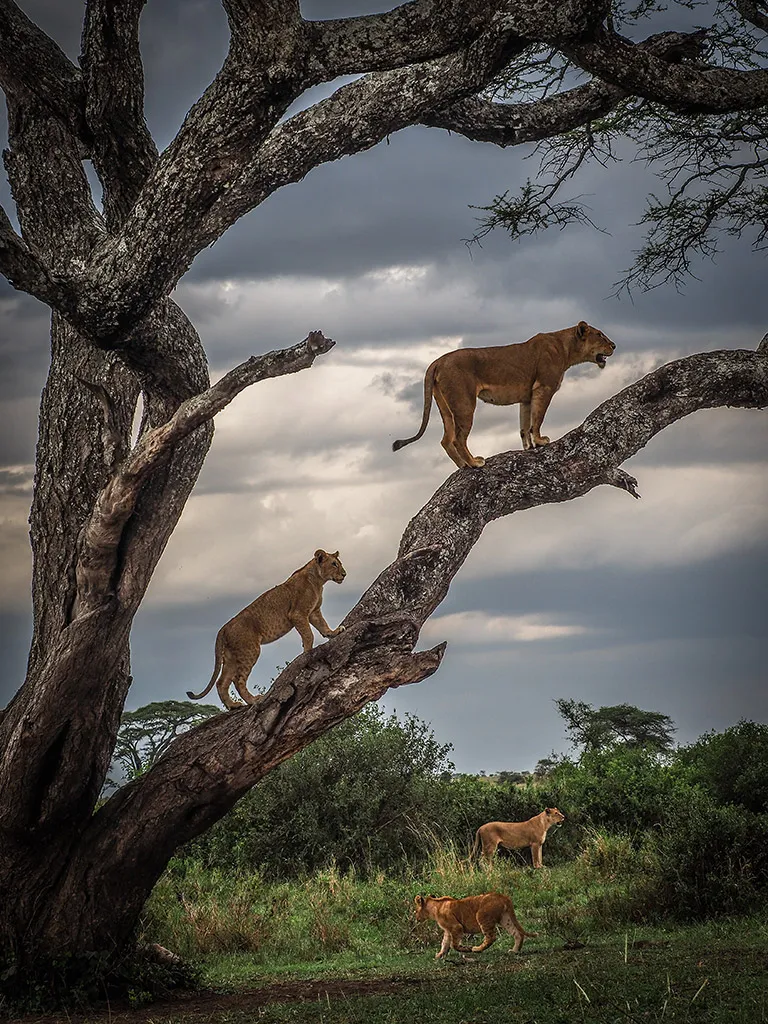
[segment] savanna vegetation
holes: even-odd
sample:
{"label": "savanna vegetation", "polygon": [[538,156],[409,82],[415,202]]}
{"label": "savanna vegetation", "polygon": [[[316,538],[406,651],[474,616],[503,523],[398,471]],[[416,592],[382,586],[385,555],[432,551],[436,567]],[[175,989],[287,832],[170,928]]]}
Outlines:
{"label": "savanna vegetation", "polygon": [[[761,966],[768,923],[768,726],[746,721],[675,748],[671,719],[627,705],[599,708],[570,701],[557,701],[572,750],[543,758],[535,773],[506,771],[486,777],[455,774],[448,745],[439,743],[429,726],[411,715],[401,719],[370,706],[276,769],[205,835],[184,846],[155,887],[140,922],[140,943],[158,943],[183,957],[170,976],[154,967],[133,980],[130,997],[138,1004],[178,979],[231,995],[228,1011],[206,1011],[210,1020],[244,1021],[262,999],[259,1020],[392,1021],[411,1019],[462,1021],[764,1020],[768,1014],[768,989]],[[524,928],[539,933],[516,958],[508,955],[512,940],[504,937],[481,956],[449,954],[447,966],[434,961],[440,937],[435,924],[414,922],[413,898],[418,892],[461,896],[493,890],[510,893]],[[530,869],[530,851],[500,852],[490,865],[470,858],[473,831],[486,820],[522,820],[553,804],[566,813],[566,823],[548,834],[542,872]],[[153,705],[125,715],[123,729],[151,767],[151,732],[166,733],[161,720],[184,718],[180,707]],[[66,969],[56,983],[65,999]],[[293,1003],[326,992],[321,1002]],[[99,996],[76,989],[73,999]]]}

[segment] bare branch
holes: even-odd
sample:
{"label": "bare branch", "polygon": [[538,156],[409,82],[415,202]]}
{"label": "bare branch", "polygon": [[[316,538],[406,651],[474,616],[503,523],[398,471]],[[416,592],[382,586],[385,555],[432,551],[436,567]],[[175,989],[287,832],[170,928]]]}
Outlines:
{"label": "bare branch", "polygon": [[735,6],[744,19],[754,26],[764,31],[768,32],[768,4],[763,0],[736,0]]}
{"label": "bare branch", "polygon": [[204,392],[183,402],[167,422],[144,433],[132,451],[111,476],[97,497],[92,514],[81,533],[76,571],[77,593],[73,616],[77,618],[91,613],[115,594],[118,551],[125,525],[135,508],[143,482],[174,447],[199,427],[209,421],[247,387],[263,379],[295,372],[311,366],[317,356],[328,352],[335,343],[315,330],[304,341],[290,349],[254,356],[232,370]]}
{"label": "bare branch", "polygon": [[122,222],[135,201],[157,159],[157,150],[144,120],[144,94],[143,69],[139,45],[139,19],[146,0],[89,0],[86,7],[82,59],[86,98],[86,119],[93,138],[93,162],[102,184],[104,214],[108,226],[113,228]]}
{"label": "bare branch", "polygon": [[7,93],[15,93],[21,90],[29,93],[45,104],[82,142],[88,142],[88,132],[84,115],[84,95],[80,71],[48,36],[24,14],[13,0],[0,0],[0,85]]}
{"label": "bare branch", "polygon": [[505,6],[498,0],[419,0],[403,4],[385,13],[324,21],[308,22],[306,28],[312,47],[314,58],[323,67],[323,78],[386,70],[433,59],[466,47],[487,27],[492,16]]}
{"label": "bare branch", "polygon": [[[545,140],[588,124],[610,112],[628,95],[627,90],[597,79],[561,93],[531,102],[492,102],[473,97],[462,102],[428,112],[419,123],[460,133],[473,140],[490,142],[502,147]],[[703,41],[701,33],[662,32],[651,36],[636,45],[637,50],[650,53],[666,61],[678,60],[681,50],[697,52]]]}
{"label": "bare branch", "polygon": [[713,113],[760,108],[768,104],[768,70],[745,71],[684,63],[672,63],[606,29],[600,29],[592,40],[564,47],[564,52],[580,67],[604,81],[628,92],[663,104],[677,111]]}
{"label": "bare branch", "polygon": [[61,280],[51,272],[37,253],[14,230],[4,209],[0,205],[0,271],[13,287],[23,291],[54,307],[72,310],[76,309],[76,291],[70,283]]}

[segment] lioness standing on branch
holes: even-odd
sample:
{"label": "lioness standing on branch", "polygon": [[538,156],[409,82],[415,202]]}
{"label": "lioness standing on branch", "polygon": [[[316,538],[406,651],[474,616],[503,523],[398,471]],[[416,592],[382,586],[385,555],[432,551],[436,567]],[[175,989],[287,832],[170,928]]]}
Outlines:
{"label": "lioness standing on branch", "polygon": [[[527,933],[517,920],[511,898],[498,892],[492,892],[460,899],[416,895],[415,900],[415,910],[417,922],[432,918],[443,930],[442,945],[435,959],[443,958],[450,948],[463,952],[482,952],[495,942],[499,925],[515,937],[513,952],[519,952],[526,937],[537,937],[537,933]],[[464,934],[483,934],[483,943],[469,948],[461,944]]]}
{"label": "lioness standing on branch", "polygon": [[425,432],[430,416],[432,397],[436,400],[444,425],[443,448],[458,467],[480,467],[486,461],[469,453],[466,440],[472,427],[477,399],[495,405],[520,404],[520,431],[524,450],[548,444],[550,439],[540,434],[544,417],[553,395],[560,388],[566,370],[579,363],[595,362],[602,370],[616,346],[600,331],[581,320],[576,326],[554,332],[537,334],[524,343],[478,348],[459,349],[445,354],[429,365],[424,378],[424,407],[422,423],[416,436],[393,442],[393,452],[419,439]]}
{"label": "lioness standing on branch", "polygon": [[556,807],[546,809],[539,814],[523,822],[492,822],[484,824],[477,830],[471,855],[476,856],[481,845],[483,856],[488,860],[492,859],[499,845],[509,850],[521,849],[530,846],[534,868],[542,868],[542,848],[549,828],[564,821],[566,817]]}
{"label": "lioness standing on branch", "polygon": [[260,654],[262,644],[274,642],[294,628],[300,633],[305,653],[313,648],[314,640],[311,625],[328,639],[343,631],[343,625],[332,630],[322,615],[321,608],[324,584],[330,580],[341,584],[346,574],[337,552],[331,554],[319,548],[308,563],[295,571],[287,580],[261,595],[224,625],[217,634],[215,645],[215,665],[212,677],[204,691],[198,694],[187,691],[187,696],[194,700],[202,699],[216,684],[219,697],[227,709],[244,706],[231,698],[229,689],[232,684],[246,705],[255,703],[261,698],[249,692],[246,686],[247,679]]}

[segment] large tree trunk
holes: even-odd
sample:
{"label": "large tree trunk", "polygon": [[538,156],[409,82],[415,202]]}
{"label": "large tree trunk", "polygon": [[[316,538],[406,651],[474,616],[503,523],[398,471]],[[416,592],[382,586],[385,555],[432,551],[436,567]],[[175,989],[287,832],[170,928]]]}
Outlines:
{"label": "large tree trunk", "polygon": [[[129,640],[132,620],[209,449],[213,416],[243,388],[267,376],[300,371],[333,345],[317,331],[292,349],[252,358],[210,388],[205,354],[194,328],[168,296],[197,253],[282,184],[299,180],[317,164],[369,148],[394,131],[421,121],[507,146],[591,123],[634,89],[682,109],[749,109],[768,99],[766,72],[717,74],[715,99],[706,98],[712,73],[697,64],[680,71],[678,34],[665,33],[635,47],[600,28],[602,7],[584,2],[416,1],[383,15],[316,23],[302,21],[296,0],[223,0],[233,33],[230,51],[221,71],[160,157],[145,126],[138,24],[144,0],[87,0],[81,71],[8,0],[0,0],[0,81],[8,99],[10,148],[6,162],[21,225],[20,237],[0,210],[0,269],[13,284],[48,303],[53,311],[51,369],[42,400],[32,516],[34,632],[26,681],[0,719],[0,960],[120,949],[129,940],[145,898],[176,848],[211,825],[268,771],[389,688],[419,681],[438,669],[444,646],[414,654],[421,626],[438,605],[486,523],[521,508],[575,497],[604,482],[634,493],[635,482],[618,467],[667,424],[700,408],[768,405],[768,359],[764,353],[714,352],[668,365],[605,404],[578,429],[542,452],[500,454],[479,470],[454,473],[406,529],[398,556],[347,617],[345,633],[291,663],[259,704],[215,718],[180,737],[147,776],[120,791],[95,813],[130,682]],[[489,104],[476,95],[535,41],[558,47],[603,79],[536,105]],[[282,120],[290,104],[310,85],[368,71],[314,107]],[[103,211],[95,209],[81,161],[91,159],[103,185]],[[131,429],[140,394],[144,411],[139,441],[131,448]]]}

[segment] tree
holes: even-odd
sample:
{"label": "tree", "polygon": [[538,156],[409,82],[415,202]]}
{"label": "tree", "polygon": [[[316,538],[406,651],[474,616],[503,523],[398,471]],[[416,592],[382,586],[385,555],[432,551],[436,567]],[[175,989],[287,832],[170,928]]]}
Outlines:
{"label": "tree", "polygon": [[212,705],[193,704],[187,701],[168,701],[154,702],[122,715],[112,761],[121,771],[125,779],[129,781],[137,778],[150,768],[168,748],[173,740],[183,732],[220,713],[220,709]]}
{"label": "tree", "polygon": [[604,750],[615,745],[661,752],[670,750],[673,744],[674,723],[670,717],[659,712],[647,711],[628,704],[596,708],[585,702],[561,698],[554,701],[566,724],[566,730],[574,746],[582,748],[584,753]]}
{"label": "tree", "polygon": [[[437,670],[446,645],[414,652],[421,626],[446,595],[452,579],[489,521],[542,503],[567,501],[605,483],[636,495],[636,481],[619,467],[663,428],[696,410],[727,405],[753,409],[768,404],[768,341],[757,351],[708,352],[667,364],[601,406],[579,428],[535,456],[517,451],[491,458],[482,471],[454,473],[406,528],[396,560],[380,574],[346,618],[344,634],[291,662],[258,705],[211,719],[177,737],[157,763],[94,811],[110,762],[130,681],[129,637],[134,615],[206,457],[215,416],[239,391],[266,377],[305,370],[334,344],[318,330],[290,349],[254,356],[210,387],[203,346],[192,324],[168,296],[197,254],[248,211],[319,164],[367,149],[407,125],[421,123],[504,145],[543,140],[590,124],[629,94],[689,115],[757,110],[768,101],[768,73],[688,59],[685,32],[662,33],[633,44],[615,32],[610,4],[573,0],[414,0],[383,14],[318,22],[303,20],[297,0],[222,0],[232,33],[227,60],[161,155],[144,122],[139,22],[144,0],[86,0],[81,63],[76,67],[12,0],[0,0],[0,76],[9,114],[8,170],[21,234],[0,212],[0,269],[12,284],[52,307],[51,365],[41,404],[31,528],[34,626],[26,680],[0,719],[0,907],[0,951],[18,961],[126,947],[147,894],[177,847],[205,831],[270,770],[392,687],[418,682]],[[594,78],[532,103],[499,104],[484,92],[513,62],[535,57],[539,46],[551,47]],[[358,76],[323,100],[284,119],[289,106],[308,88],[341,76]],[[82,161],[89,159],[103,186],[103,211],[95,207]],[[131,447],[131,427],[140,394],[144,411],[139,440]]]}

